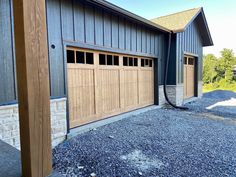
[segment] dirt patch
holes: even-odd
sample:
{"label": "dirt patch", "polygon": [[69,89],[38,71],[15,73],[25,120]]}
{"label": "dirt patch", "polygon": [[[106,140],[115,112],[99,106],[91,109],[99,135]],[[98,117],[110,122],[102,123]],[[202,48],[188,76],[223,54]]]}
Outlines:
{"label": "dirt patch", "polygon": [[152,168],[160,169],[162,167],[166,165],[160,160],[158,159],[151,159],[149,158],[139,150],[136,150],[131,153],[126,155],[121,156],[120,158],[125,161],[127,161],[132,165],[142,170],[143,171],[145,171]]}

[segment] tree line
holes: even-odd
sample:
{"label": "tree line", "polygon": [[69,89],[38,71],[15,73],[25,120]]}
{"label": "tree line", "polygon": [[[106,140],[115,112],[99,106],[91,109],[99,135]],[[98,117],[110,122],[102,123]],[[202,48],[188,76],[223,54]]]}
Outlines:
{"label": "tree line", "polygon": [[209,91],[217,89],[224,89],[229,90],[236,91],[236,78],[235,78],[233,73],[233,69],[236,64],[236,58],[234,54],[233,50],[227,49],[223,49],[220,53],[220,57],[217,57],[212,54],[205,55],[203,61],[203,79],[204,87],[205,91]]}

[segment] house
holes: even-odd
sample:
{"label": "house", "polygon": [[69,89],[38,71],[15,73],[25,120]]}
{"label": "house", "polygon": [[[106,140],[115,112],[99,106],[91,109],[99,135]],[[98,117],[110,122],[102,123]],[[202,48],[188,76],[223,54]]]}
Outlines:
{"label": "house", "polygon": [[[173,33],[171,44],[171,58],[168,72],[168,76],[167,85],[171,101],[180,106],[186,99],[193,97],[202,97],[202,81],[203,51],[203,47],[208,46],[212,46],[213,42],[211,36],[207,23],[203,8],[195,8],[189,10],[153,19],[151,21],[168,29]],[[161,91],[163,87],[160,87],[160,93],[164,93]]]}
{"label": "house", "polygon": [[[152,105],[161,105],[165,103],[163,95],[164,71],[168,48],[168,36],[172,33],[170,65],[168,75],[168,93],[175,104],[180,104],[187,98],[201,96],[202,48],[213,44],[202,8],[188,11],[150,21],[125,10],[106,1],[94,0],[77,1],[73,0],[46,0],[46,6],[49,58],[51,105],[52,142],[54,146],[63,141],[72,129],[119,114]],[[14,34],[12,0],[2,0],[0,4],[0,98],[0,139],[18,148],[20,144],[19,135],[19,120],[17,98],[15,59]],[[161,23],[162,19],[168,24]]]}

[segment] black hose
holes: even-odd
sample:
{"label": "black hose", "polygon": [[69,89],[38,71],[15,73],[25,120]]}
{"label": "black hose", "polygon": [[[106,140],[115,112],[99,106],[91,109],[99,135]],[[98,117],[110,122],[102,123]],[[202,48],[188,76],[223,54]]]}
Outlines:
{"label": "black hose", "polygon": [[173,107],[177,109],[185,110],[189,110],[188,109],[187,107],[179,106],[176,105],[170,101],[168,97],[166,88],[168,75],[169,64],[170,56],[171,43],[172,31],[169,35],[168,48],[167,54],[167,58],[165,66],[164,81],[164,94],[165,98],[168,103],[169,104]]}

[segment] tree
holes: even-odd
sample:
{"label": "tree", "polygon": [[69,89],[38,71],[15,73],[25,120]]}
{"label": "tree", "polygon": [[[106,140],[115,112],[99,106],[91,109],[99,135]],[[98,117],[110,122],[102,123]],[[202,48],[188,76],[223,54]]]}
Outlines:
{"label": "tree", "polygon": [[203,82],[206,83],[213,83],[217,75],[216,69],[217,63],[217,59],[213,54],[209,54],[205,56],[204,55],[203,68]]}
{"label": "tree", "polygon": [[218,80],[224,79],[226,83],[230,83],[233,79],[233,74],[232,69],[233,67],[236,63],[236,58],[234,56],[233,50],[227,49],[223,49],[221,52],[221,56],[218,61],[216,68],[218,74],[217,75]]}

